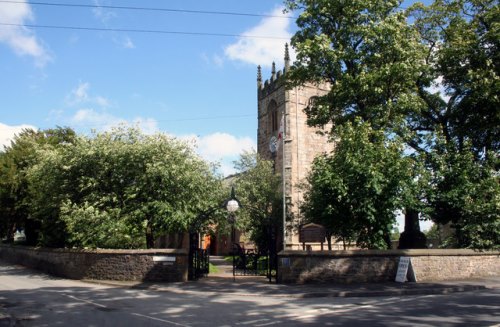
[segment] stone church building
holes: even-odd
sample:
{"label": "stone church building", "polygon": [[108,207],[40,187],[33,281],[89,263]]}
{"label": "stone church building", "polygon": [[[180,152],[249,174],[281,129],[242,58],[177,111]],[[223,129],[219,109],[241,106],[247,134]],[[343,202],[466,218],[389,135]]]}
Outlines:
{"label": "stone church building", "polygon": [[[333,149],[333,144],[328,142],[328,136],[320,134],[321,130],[307,126],[307,118],[304,110],[315,97],[326,94],[330,88],[328,84],[315,85],[311,84],[287,89],[284,82],[286,73],[289,69],[290,61],[287,46],[285,52],[285,66],[283,70],[277,71],[273,62],[271,75],[268,80],[263,81],[260,66],[258,68],[257,80],[258,112],[257,151],[263,159],[274,160],[276,173],[284,177],[283,181],[286,218],[285,245],[287,249],[301,249],[303,245],[299,244],[298,227],[302,222],[303,218],[300,210],[300,206],[303,196],[299,184],[305,180],[311,167],[312,162],[318,154],[329,152]],[[326,126],[324,131],[329,131],[330,126]]]}

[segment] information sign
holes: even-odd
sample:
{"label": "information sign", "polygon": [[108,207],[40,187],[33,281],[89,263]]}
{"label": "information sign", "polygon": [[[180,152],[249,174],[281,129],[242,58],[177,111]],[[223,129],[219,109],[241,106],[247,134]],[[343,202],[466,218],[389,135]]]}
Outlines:
{"label": "information sign", "polygon": [[411,258],[409,257],[400,257],[398,268],[395,280],[397,282],[403,282],[401,283],[408,281],[412,282],[416,282],[416,276],[411,263]]}

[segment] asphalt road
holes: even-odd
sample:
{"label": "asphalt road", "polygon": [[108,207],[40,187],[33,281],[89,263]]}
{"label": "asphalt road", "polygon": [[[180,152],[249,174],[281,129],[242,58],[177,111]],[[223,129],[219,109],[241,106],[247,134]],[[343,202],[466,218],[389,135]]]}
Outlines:
{"label": "asphalt road", "polygon": [[500,326],[500,292],[498,288],[444,295],[356,298],[289,298],[282,296],[245,295],[230,293],[176,292],[145,290],[106,286],[56,278],[21,267],[0,262],[0,326],[188,326],[296,326],[307,325],[330,326]]}

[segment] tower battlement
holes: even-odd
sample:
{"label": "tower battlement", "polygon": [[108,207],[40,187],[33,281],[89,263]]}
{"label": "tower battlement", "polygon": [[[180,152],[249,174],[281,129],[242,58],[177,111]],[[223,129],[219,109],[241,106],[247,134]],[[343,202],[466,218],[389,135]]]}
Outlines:
{"label": "tower battlement", "polygon": [[286,42],[285,47],[284,66],[283,70],[276,71],[276,65],[274,61],[272,64],[271,77],[263,82],[261,66],[259,65],[257,68],[257,83],[258,97],[259,99],[263,98],[267,96],[275,90],[283,85],[284,81],[284,76],[290,67],[290,59],[288,45]]}

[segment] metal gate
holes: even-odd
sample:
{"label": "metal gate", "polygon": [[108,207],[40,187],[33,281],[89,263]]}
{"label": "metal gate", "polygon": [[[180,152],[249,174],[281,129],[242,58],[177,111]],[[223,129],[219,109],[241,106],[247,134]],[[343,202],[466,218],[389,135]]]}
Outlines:
{"label": "metal gate", "polygon": [[233,244],[233,276],[266,276],[271,283],[273,279],[277,282],[278,264],[276,241],[276,235],[275,228],[268,227],[268,241],[267,248],[257,251],[250,249],[246,250],[236,243]]}
{"label": "metal gate", "polygon": [[199,248],[199,233],[190,233],[190,238],[188,270],[188,280],[196,280],[200,278],[208,275],[209,271],[209,256],[208,251],[203,249]]}

